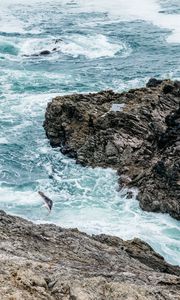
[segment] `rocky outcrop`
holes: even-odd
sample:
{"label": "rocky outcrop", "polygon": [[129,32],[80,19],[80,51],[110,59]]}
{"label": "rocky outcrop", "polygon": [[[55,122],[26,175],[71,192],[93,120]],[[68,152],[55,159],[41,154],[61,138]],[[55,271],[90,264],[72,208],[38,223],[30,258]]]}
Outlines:
{"label": "rocky outcrop", "polygon": [[137,239],[130,241],[124,241],[119,238],[102,235],[91,237],[84,233],[79,232],[77,229],[72,230],[59,228],[54,225],[37,225],[17,217],[9,216],[0,210],[0,299],[5,300],[36,300],[40,299],[75,300],[119,300],[123,299],[154,300],[156,299],[161,300],[178,300],[180,297],[180,268],[172,266],[165,262],[163,258],[152,250],[149,245]]}
{"label": "rocky outcrop", "polygon": [[180,219],[180,133],[180,119],[179,115],[180,109],[180,82],[176,81],[150,79],[145,88],[136,89],[132,89],[128,92],[118,93],[111,91],[106,91],[94,94],[76,94],[68,96],[55,97],[48,105],[45,118],[44,128],[52,146],[60,146],[62,152],[74,158],[83,165],[107,167],[111,167],[117,170],[120,177],[120,186],[138,187],[139,191],[138,198],[142,209],[149,211],[168,213],[175,218]]}

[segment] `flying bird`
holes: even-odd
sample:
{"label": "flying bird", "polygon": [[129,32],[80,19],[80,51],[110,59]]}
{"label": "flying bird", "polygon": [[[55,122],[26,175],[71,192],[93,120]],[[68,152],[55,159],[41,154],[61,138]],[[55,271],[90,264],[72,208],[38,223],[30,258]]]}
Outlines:
{"label": "flying bird", "polygon": [[45,205],[49,211],[49,214],[51,212],[53,205],[53,201],[49,198],[42,192],[40,191],[38,191],[39,195],[43,198]]}

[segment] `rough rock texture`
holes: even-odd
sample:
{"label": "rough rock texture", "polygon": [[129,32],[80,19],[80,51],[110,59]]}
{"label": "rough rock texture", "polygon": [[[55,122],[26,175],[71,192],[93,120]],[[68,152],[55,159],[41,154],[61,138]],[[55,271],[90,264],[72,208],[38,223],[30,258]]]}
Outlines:
{"label": "rough rock texture", "polygon": [[167,212],[175,218],[180,219],[180,103],[180,82],[176,81],[150,79],[145,88],[133,89],[128,92],[118,93],[111,91],[106,91],[94,94],[76,94],[68,96],[56,97],[48,105],[46,113],[44,126],[48,137],[52,146],[60,146],[62,152],[74,158],[81,164],[93,166],[111,167],[117,170],[120,176],[120,186],[138,187],[139,191],[138,200],[139,198],[141,208],[148,211],[163,212]]}
{"label": "rough rock texture", "polygon": [[17,217],[9,216],[0,210],[0,300],[36,300],[40,299],[75,300],[119,300],[123,299],[134,300],[151,300],[158,299],[180,300],[180,268],[172,266],[165,262],[161,256],[155,253],[149,245],[137,239],[130,241],[124,241],[118,238],[105,235],[93,236],[91,237],[78,231],[77,229],[71,230],[59,228],[54,225],[37,225]]}

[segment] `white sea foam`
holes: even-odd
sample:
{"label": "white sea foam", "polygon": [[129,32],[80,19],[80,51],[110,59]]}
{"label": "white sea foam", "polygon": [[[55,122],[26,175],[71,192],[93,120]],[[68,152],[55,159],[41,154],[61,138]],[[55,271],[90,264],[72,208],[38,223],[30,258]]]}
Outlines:
{"label": "white sea foam", "polygon": [[52,39],[44,38],[30,38],[32,39],[28,39],[24,42],[22,42],[21,47],[21,54],[24,55],[29,55],[29,56],[37,54],[38,55],[41,51],[46,50],[47,50],[51,51],[55,46],[56,45],[52,43]]}
{"label": "white sea foam", "polygon": [[0,3],[0,32],[11,33],[18,33],[23,34],[27,32],[27,31],[30,33],[39,33],[40,31],[36,28],[30,30],[26,30],[27,26],[32,23],[31,22],[30,19],[23,21],[15,14],[14,13],[14,9],[16,4],[20,4],[27,5],[27,1],[25,0],[1,0]]}
{"label": "white sea foam", "polygon": [[[17,135],[22,134],[22,131],[26,128],[30,128],[28,127],[33,126],[35,118],[36,118],[41,115],[43,111],[45,111],[48,100],[49,101],[54,97],[58,95],[56,93],[52,93],[50,94],[45,94],[47,95],[42,94],[30,95],[20,95],[16,94],[16,96],[11,96],[11,100],[6,100],[7,111],[6,109],[0,109],[1,115],[1,119],[9,122],[12,121],[12,127],[11,132],[7,135],[14,135],[14,137]],[[0,138],[0,143],[2,143],[7,142],[6,138]],[[21,122],[16,125],[16,124],[13,123],[20,118]]]}
{"label": "white sea foam", "polygon": [[8,144],[9,143],[7,138],[5,137],[0,137],[0,144]]}
{"label": "white sea foam", "polygon": [[[71,8],[78,12],[105,12],[109,14],[111,18],[130,21],[139,19],[140,20],[144,20],[152,23],[163,28],[169,29],[171,32],[167,39],[168,42],[175,43],[180,43],[180,20],[179,14],[171,14],[161,13],[161,8],[159,0],[135,0],[131,1],[121,0],[115,0],[111,1],[107,0],[76,0],[73,4],[79,4],[74,6]],[[25,5],[27,4],[26,0],[1,0],[0,7],[1,7],[0,20],[0,25],[1,31],[10,32],[18,32],[23,33],[27,24],[24,24],[23,22],[12,15],[11,11],[8,12],[8,4],[12,8],[12,4],[21,4]],[[54,4],[60,3],[61,5],[65,5],[70,2],[67,0],[53,0]],[[37,5],[43,2],[51,3],[50,1],[40,0],[32,0],[31,5],[36,3]]]}
{"label": "white sea foam", "polygon": [[13,33],[24,33],[24,23],[17,18],[13,16],[10,12],[8,8],[4,7],[4,6],[8,4],[4,1],[0,3],[0,32]]}
{"label": "white sea foam", "polygon": [[102,57],[113,57],[117,52],[122,51],[126,51],[127,47],[124,43],[120,43],[118,44],[112,43],[108,40],[106,36],[99,34],[95,34],[97,35],[82,36],[84,35],[74,35],[67,40],[67,43],[63,43],[61,47],[60,46],[61,51],[65,54],[71,55],[75,57],[80,56],[78,55],[83,55],[91,59]]}
{"label": "white sea foam", "polygon": [[119,91],[127,90],[135,88],[142,86],[144,86],[148,80],[149,78],[147,77],[143,77],[145,78],[137,78],[129,80],[125,80],[119,79],[118,78],[114,80],[113,79],[113,84],[114,90]]}
{"label": "white sea foam", "polygon": [[18,192],[20,191],[15,191],[12,189],[8,188],[4,188],[0,187],[0,197],[2,202],[8,207],[8,205],[29,205],[29,206],[34,205],[38,203],[42,203],[39,200],[38,194],[36,192],[28,191],[24,191]]}
{"label": "white sea foam", "polygon": [[100,1],[92,0],[86,1],[82,0],[78,0],[80,7],[81,11],[89,11],[94,12],[98,11],[102,12],[106,12],[112,16],[110,17],[114,17],[120,20],[125,20],[130,21],[139,19],[140,20],[144,20],[152,23],[155,25],[168,29],[172,31],[171,35],[168,36],[167,41],[175,43],[180,43],[180,18],[178,14],[170,14],[160,13],[161,7],[158,0],[135,0],[131,1],[121,0],[115,0],[111,1],[107,0],[98,0]]}
{"label": "white sea foam", "polygon": [[[41,51],[46,50],[50,51],[55,54],[59,54],[63,53],[70,56],[77,57],[80,55],[86,56],[87,58],[92,59],[103,57],[113,57],[119,51],[121,56],[126,57],[131,53],[131,49],[123,42],[115,43],[110,42],[106,36],[101,34],[97,34],[84,36],[85,35],[75,34],[77,35],[72,35],[65,37],[63,41],[61,41],[57,44],[55,44],[55,38],[39,39],[35,38],[26,40],[21,46],[21,55],[28,55],[30,56],[35,54],[39,54]],[[50,56],[45,56],[45,59],[55,59]],[[55,52],[51,51],[55,48],[57,48]]]}

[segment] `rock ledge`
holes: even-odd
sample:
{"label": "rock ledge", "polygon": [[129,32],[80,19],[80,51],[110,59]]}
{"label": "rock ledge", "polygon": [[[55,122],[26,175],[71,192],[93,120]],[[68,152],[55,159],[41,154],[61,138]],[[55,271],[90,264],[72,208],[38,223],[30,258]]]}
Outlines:
{"label": "rock ledge", "polygon": [[180,268],[172,266],[165,262],[163,258],[152,250],[149,245],[137,239],[130,241],[124,241],[120,238],[104,235],[92,236],[92,237],[80,232],[76,229],[63,229],[54,225],[36,225],[21,218],[10,216],[0,210],[0,299],[5,300],[36,300],[40,299],[47,300],[123,300],[125,299],[132,300],[136,299],[141,300],[176,300],[180,299]]}

